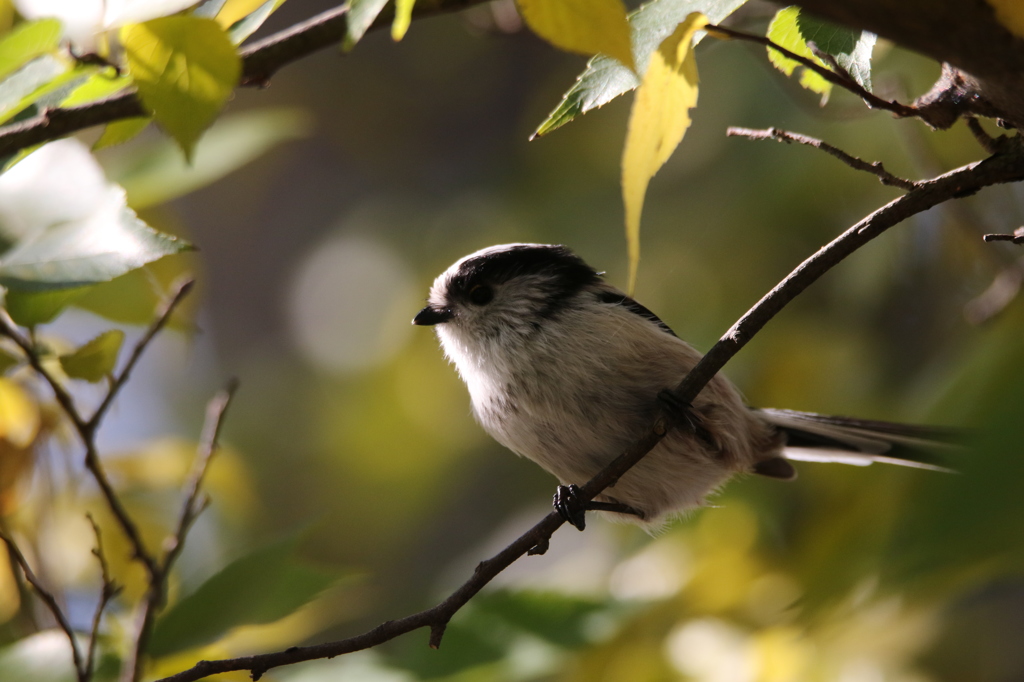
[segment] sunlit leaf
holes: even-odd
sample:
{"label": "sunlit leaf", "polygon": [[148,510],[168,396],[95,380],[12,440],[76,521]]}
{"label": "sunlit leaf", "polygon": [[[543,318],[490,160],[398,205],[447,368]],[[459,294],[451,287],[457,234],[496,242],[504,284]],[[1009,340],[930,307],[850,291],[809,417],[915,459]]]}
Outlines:
{"label": "sunlit leaf", "polygon": [[585,54],[604,54],[617,60],[630,70],[634,67],[630,41],[630,28],[627,20],[625,7],[621,0],[518,0],[518,6],[525,22],[534,32],[555,46],[568,51]]}
{"label": "sunlit leaf", "polygon": [[801,11],[797,18],[797,24],[804,41],[808,43],[813,42],[818,49],[834,57],[839,66],[846,70],[866,90],[871,90],[871,59],[873,48],[877,38],[874,34],[864,31],[854,31],[816,18]]}
{"label": "sunlit leaf", "polygon": [[34,96],[60,77],[68,72],[67,64],[62,60],[50,55],[43,55],[32,60],[0,82],[0,123],[8,121],[31,103]]}
{"label": "sunlit leaf", "polygon": [[629,291],[634,287],[640,256],[639,230],[644,198],[650,180],[668,159],[680,142],[691,122],[689,111],[697,103],[698,74],[692,47],[693,34],[707,24],[707,17],[698,13],[693,13],[687,17],[653,54],[641,85],[637,90],[629,121],[622,163],[622,186],[626,217],[626,230],[629,264]]}
{"label": "sunlit leaf", "polygon": [[415,0],[395,0],[395,15],[392,23],[391,34],[393,40],[398,41],[402,39],[410,26]]}
{"label": "sunlit leaf", "polygon": [[0,438],[19,448],[26,448],[35,438],[39,431],[41,419],[38,406],[23,388],[13,381],[0,376]]}
{"label": "sunlit leaf", "polygon": [[6,293],[4,305],[11,317],[21,326],[32,327],[50,322],[54,319],[75,300],[87,291],[89,287],[80,287],[45,291],[25,291],[11,290]]}
{"label": "sunlit leaf", "polygon": [[35,291],[75,287],[109,280],[163,256],[191,248],[186,241],[152,230],[127,207],[123,189],[108,182],[96,162],[80,142],[68,138],[46,145],[0,177],[0,284],[16,290]]}
{"label": "sunlit leaf", "polygon": [[388,0],[349,0],[349,7],[346,24],[346,34],[341,47],[347,51],[352,50],[369,28],[386,5]]}
{"label": "sunlit leaf", "polygon": [[139,209],[162,203],[205,186],[248,163],[279,143],[301,137],[308,127],[308,118],[302,111],[290,109],[263,109],[231,115],[217,121],[198,144],[191,164],[186,164],[172,144],[164,140],[156,140],[111,158],[106,164],[111,179],[124,187],[131,207]]}
{"label": "sunlit leaf", "polygon": [[73,107],[92,102],[109,97],[132,85],[132,79],[123,75],[117,75],[112,68],[100,68],[78,87],[64,100],[60,104],[64,107]]}
{"label": "sunlit leaf", "polygon": [[215,20],[186,16],[171,16],[127,26],[121,32],[129,73],[135,82],[144,105],[153,112],[155,118],[175,139],[189,159],[200,135],[214,120],[238,82],[241,72],[241,61],[229,37]]}
{"label": "sunlit leaf", "polygon": [[[653,0],[629,15],[632,50],[638,73],[644,73],[652,54],[677,25],[693,12],[701,12],[713,23],[719,23],[748,0]],[[533,136],[541,136],[569,122],[579,115],[601,106],[638,86],[640,81],[631,70],[609,57],[598,55],[589,61],[586,70],[578,77],[576,82],[563,96],[563,100],[538,128]],[[698,44],[705,34],[699,32],[694,40]]]}
{"label": "sunlit leaf", "polygon": [[209,579],[194,592],[171,607],[159,620],[154,630],[149,649],[151,655],[159,657],[213,642],[235,626],[268,623],[283,618],[311,600],[337,580],[338,574],[306,565],[294,556],[299,539],[297,535],[267,546],[236,560]]}
{"label": "sunlit leaf", "polygon": [[986,0],[989,5],[995,10],[996,18],[1002,25],[1019,38],[1024,38],[1024,4],[1017,0]]}
{"label": "sunlit leaf", "polygon": [[266,0],[226,0],[222,5],[220,9],[215,15],[217,21],[223,28],[228,29],[235,23],[259,9],[262,5],[266,4]]}
{"label": "sunlit leaf", "polygon": [[33,59],[56,50],[59,44],[62,31],[60,22],[55,19],[41,19],[41,20],[26,22],[21,24],[8,34],[0,38],[0,79],[5,77]]}
{"label": "sunlit leaf", "polygon": [[77,349],[72,353],[60,356],[59,360],[65,372],[70,378],[83,380],[94,383],[101,381],[113,372],[124,337],[124,331],[113,329],[102,333]]}
{"label": "sunlit leaf", "polygon": [[[777,44],[800,56],[805,57],[823,66],[825,65],[808,47],[799,26],[800,9],[794,5],[778,11],[770,24],[766,36]],[[802,67],[800,85],[804,88],[821,95],[821,105],[827,102],[833,85],[813,70]],[[769,47],[766,48],[770,62],[787,76],[791,76],[800,63],[782,55],[777,51]]]}
{"label": "sunlit leaf", "polygon": [[233,44],[237,45],[241,43],[259,28],[273,12],[283,4],[284,0],[267,0],[262,4],[256,10],[233,23],[228,30],[229,36]]}
{"label": "sunlit leaf", "polygon": [[139,134],[148,126],[152,119],[148,117],[135,117],[124,119],[107,124],[101,136],[93,145],[93,151],[125,143]]}

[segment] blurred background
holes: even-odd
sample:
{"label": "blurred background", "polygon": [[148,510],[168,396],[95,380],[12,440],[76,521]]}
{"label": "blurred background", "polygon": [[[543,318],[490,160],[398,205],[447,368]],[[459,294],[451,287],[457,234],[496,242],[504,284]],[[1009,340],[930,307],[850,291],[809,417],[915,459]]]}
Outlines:
{"label": "blurred background", "polygon": [[[165,282],[187,269],[199,279],[190,322],[162,337],[112,414],[101,440],[116,475],[156,542],[168,518],[210,395],[231,376],[241,380],[209,487],[213,502],[188,544],[172,594],[187,595],[230,561],[286,537],[306,564],[335,577],[321,597],[282,621],[234,630],[229,638],[161,660],[154,674],[176,672],[195,660],[347,636],[437,603],[487,557],[547,513],[556,480],[492,442],[472,420],[467,393],[429,330],[410,326],[433,278],[456,259],[483,246],[518,240],[567,244],[621,287],[627,272],[618,167],[631,97],[619,99],[536,141],[528,138],[584,67],[585,59],[559,52],[521,28],[512,2],[502,0],[461,14],[419,21],[397,45],[384,31],[370,34],[348,55],[328,49],[282,70],[265,90],[241,89],[200,147],[195,174],[210,167],[218,144],[251,152],[251,163],[193,192],[184,172],[161,171],[175,152],[155,130],[98,157],[148,223],[196,242],[199,253],[165,258],[138,276]],[[264,680],[840,680],[844,682],[1024,679],[1024,570],[1023,420],[1021,266],[1014,246],[981,242],[983,232],[1010,232],[1022,223],[1022,187],[996,187],[902,223],[844,262],[787,308],[725,369],[753,405],[974,428],[975,447],[952,456],[956,475],[878,466],[802,465],[795,483],[752,478],[732,483],[705,508],[652,535],[594,518],[584,534],[562,527],[546,556],[522,559],[455,620],[439,652],[426,649],[426,632],[413,633],[379,651],[273,671]],[[825,106],[770,67],[760,47],[706,39],[696,51],[702,85],[692,129],[647,193],[637,298],[700,350],[706,350],[734,321],[805,257],[899,193],[813,149],[726,137],[727,126],[777,127],[820,138],[908,179],[930,177],[984,156],[964,125],[941,133],[873,111],[841,91]],[[40,555],[90,613],[96,579],[80,517],[54,504],[38,513]],[[875,50],[875,91],[905,100],[924,93],[940,72],[938,64],[881,43]],[[335,5],[328,0],[285,2],[257,38]],[[62,316],[53,331],[82,342],[111,324],[87,311]],[[762,33],[775,7],[752,2],[733,23]],[[151,302],[141,296],[128,323],[148,319]],[[15,618],[2,627],[6,642],[23,631]],[[169,176],[182,188],[167,202]],[[135,294],[122,282],[120,305]]]}

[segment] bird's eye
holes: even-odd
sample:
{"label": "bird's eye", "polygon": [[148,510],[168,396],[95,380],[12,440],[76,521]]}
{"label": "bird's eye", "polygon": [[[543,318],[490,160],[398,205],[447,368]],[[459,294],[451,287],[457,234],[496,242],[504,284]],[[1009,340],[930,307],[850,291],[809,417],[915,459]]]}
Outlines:
{"label": "bird's eye", "polygon": [[485,285],[475,285],[469,292],[468,297],[470,302],[476,305],[486,305],[493,299],[494,293],[492,287]]}

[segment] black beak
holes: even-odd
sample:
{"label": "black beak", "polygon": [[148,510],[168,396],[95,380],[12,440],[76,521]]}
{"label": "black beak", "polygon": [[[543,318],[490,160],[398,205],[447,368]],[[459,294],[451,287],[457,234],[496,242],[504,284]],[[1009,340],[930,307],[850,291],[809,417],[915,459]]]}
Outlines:
{"label": "black beak", "polygon": [[447,308],[436,309],[428,305],[417,314],[412,321],[412,324],[422,326],[431,326],[449,321],[453,316],[451,310]]}

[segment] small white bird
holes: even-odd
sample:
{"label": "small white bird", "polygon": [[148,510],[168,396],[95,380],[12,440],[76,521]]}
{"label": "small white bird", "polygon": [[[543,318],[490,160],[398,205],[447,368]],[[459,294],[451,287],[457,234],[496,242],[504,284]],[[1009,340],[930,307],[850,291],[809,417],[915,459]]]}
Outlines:
{"label": "small white bird", "polygon": [[789,411],[749,408],[729,379],[717,374],[690,406],[681,406],[691,427],[672,429],[652,451],[588,506],[574,507],[574,491],[649,431],[670,403],[669,393],[702,357],[652,312],[604,281],[599,273],[565,247],[539,244],[508,244],[486,248],[462,258],[435,279],[426,306],[413,320],[414,325],[434,325],[444,350],[470,391],[474,416],[490,435],[514,452],[534,461],[561,480],[556,506],[565,518],[582,530],[584,508],[609,511],[619,518],[649,525],[661,523],[669,516],[703,504],[707,496],[736,474],[751,473],[792,480],[797,475],[789,460],[826,461],[864,465],[879,461],[940,470],[927,455],[938,433],[926,428]]}

